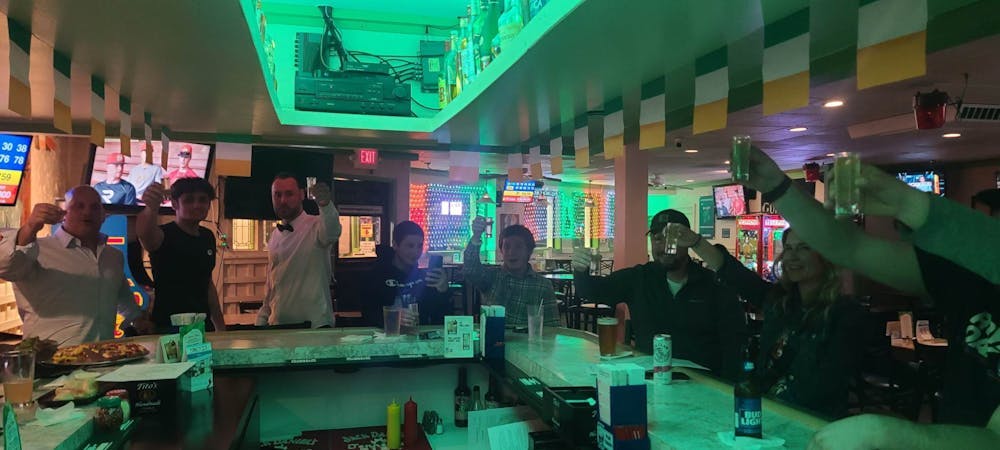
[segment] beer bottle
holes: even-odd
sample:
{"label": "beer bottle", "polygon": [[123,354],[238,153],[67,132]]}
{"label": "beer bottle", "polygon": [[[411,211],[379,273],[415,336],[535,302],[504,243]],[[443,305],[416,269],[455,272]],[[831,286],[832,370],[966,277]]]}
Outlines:
{"label": "beer bottle", "polygon": [[454,418],[455,426],[464,428],[468,426],[468,417],[467,413],[470,406],[470,397],[471,393],[467,384],[467,369],[464,367],[459,367],[459,379],[458,384],[454,392]]}
{"label": "beer bottle", "polygon": [[757,336],[751,336],[748,340],[743,355],[743,368],[739,382],[734,386],[735,412],[735,436],[742,436],[758,438],[762,438],[762,414],[760,384],[755,368],[759,351],[759,340]]}
{"label": "beer bottle", "polygon": [[484,399],[484,405],[486,409],[491,409],[499,407],[499,403],[497,393],[497,388],[496,384],[495,379],[492,374],[489,377],[489,386]]}

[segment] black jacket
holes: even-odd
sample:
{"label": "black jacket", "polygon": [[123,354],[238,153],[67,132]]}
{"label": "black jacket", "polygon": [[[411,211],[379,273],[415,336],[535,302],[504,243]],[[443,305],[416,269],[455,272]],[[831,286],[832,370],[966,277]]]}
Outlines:
{"label": "black jacket", "polygon": [[659,263],[651,262],[646,264],[616,271],[606,277],[596,277],[579,272],[574,275],[577,294],[588,300],[605,303],[626,302],[629,307],[632,327],[638,351],[651,354],[653,335],[664,333],[672,335],[673,357],[694,361],[709,368],[726,378],[733,379],[738,375],[740,366],[740,350],[747,336],[746,317],[734,291],[718,284],[713,273],[693,262],[689,263],[687,283],[679,290],[676,297],[671,294],[667,281],[667,270]]}
{"label": "black jacket", "polygon": [[[764,281],[753,271],[744,266],[721,247],[717,246],[725,254],[725,261],[717,273],[721,282],[734,288],[744,300],[748,301],[764,313],[764,322],[761,330],[759,367],[766,385],[762,387],[765,391],[770,390],[775,397],[835,418],[844,416],[847,411],[849,386],[857,375],[867,336],[871,330],[864,309],[853,299],[843,297],[833,305],[825,316],[806,322],[798,290],[793,289],[786,293],[780,287]],[[787,309],[782,310],[776,303],[780,295],[788,295]]]}
{"label": "black jacket", "polygon": [[393,305],[398,296],[411,295],[419,305],[421,325],[443,324],[443,319],[449,309],[450,294],[446,291],[442,293],[431,287],[426,286],[424,281],[425,271],[421,269],[415,269],[409,273],[405,273],[392,265],[393,253],[389,251],[379,257],[374,267],[361,279],[362,315],[367,326],[383,327],[383,316],[382,307]]}

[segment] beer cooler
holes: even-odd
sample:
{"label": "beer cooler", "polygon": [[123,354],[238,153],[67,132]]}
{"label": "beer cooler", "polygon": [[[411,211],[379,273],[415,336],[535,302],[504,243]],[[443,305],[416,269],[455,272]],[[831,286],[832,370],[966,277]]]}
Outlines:
{"label": "beer cooler", "polygon": [[782,234],[789,224],[779,215],[759,214],[741,215],[737,220],[737,230],[736,257],[744,266],[756,272],[766,281],[773,282],[778,278],[774,268],[775,259],[780,255]]}

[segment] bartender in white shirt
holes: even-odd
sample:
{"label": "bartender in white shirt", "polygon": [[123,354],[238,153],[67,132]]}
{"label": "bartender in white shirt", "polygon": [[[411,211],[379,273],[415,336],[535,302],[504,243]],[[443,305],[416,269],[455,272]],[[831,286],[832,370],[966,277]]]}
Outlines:
{"label": "bartender in white shirt", "polygon": [[[99,232],[105,217],[99,194],[91,186],[77,186],[68,193],[65,211],[55,205],[42,203],[35,205],[26,223],[20,229],[3,233],[0,243],[0,277],[12,283],[17,306],[22,319],[24,336],[55,340],[61,346],[113,339],[117,311],[125,315],[125,323],[131,323],[141,332],[152,331],[151,322],[144,318],[134,300],[124,275],[124,254],[106,244],[107,236]],[[46,226],[61,223],[61,227],[50,236],[38,239],[36,234]]]}
{"label": "bartender in white shirt", "polygon": [[312,216],[304,213],[302,205],[305,195],[303,188],[294,174],[283,172],[276,175],[272,183],[272,202],[274,210],[281,222],[272,233],[267,245],[269,256],[266,297],[256,319],[256,326],[302,323],[309,320],[313,328],[332,327],[334,323],[330,284],[332,265],[330,258],[331,248],[338,242],[341,232],[338,212],[332,202],[330,188],[324,183],[317,183],[312,190],[312,194],[319,207],[320,216]]}

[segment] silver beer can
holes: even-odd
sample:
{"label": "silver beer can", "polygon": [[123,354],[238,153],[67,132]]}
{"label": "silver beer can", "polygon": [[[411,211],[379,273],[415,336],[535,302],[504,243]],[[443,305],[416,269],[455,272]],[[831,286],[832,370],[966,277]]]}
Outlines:
{"label": "silver beer can", "polygon": [[656,334],[653,339],[653,360],[654,382],[658,384],[670,384],[672,380],[672,340],[670,334]]}

